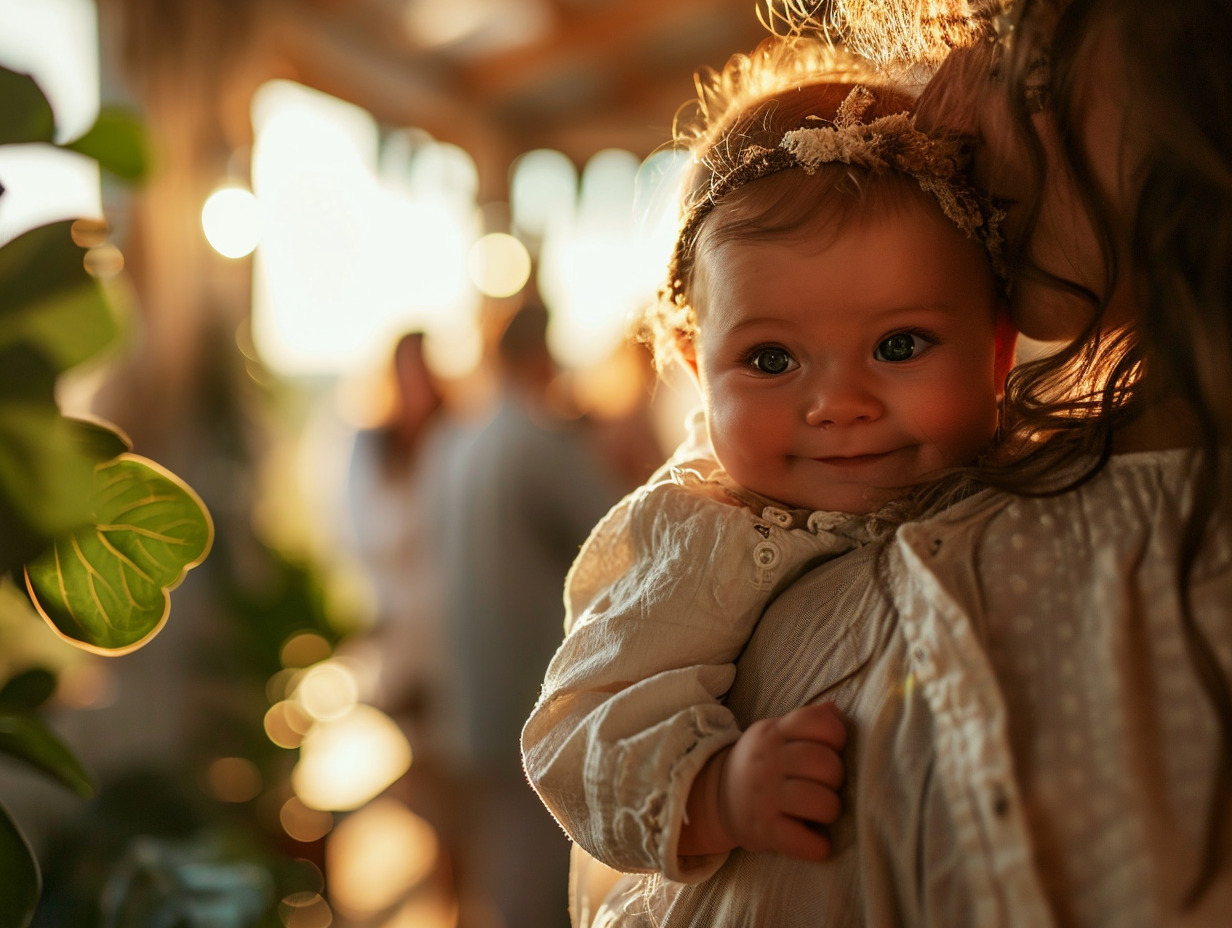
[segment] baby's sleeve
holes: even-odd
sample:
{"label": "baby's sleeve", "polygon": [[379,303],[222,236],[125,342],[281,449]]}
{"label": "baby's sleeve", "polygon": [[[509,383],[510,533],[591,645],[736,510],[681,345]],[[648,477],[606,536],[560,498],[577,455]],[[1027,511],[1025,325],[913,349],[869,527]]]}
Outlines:
{"label": "baby's sleeve", "polygon": [[533,787],[575,841],[594,857],[614,868],[632,872],[659,872],[673,880],[698,883],[719,868],[726,855],[681,858],[677,851],[687,797],[697,773],[710,757],[739,738],[740,728],[721,700],[735,677],[734,663],[771,596],[804,561],[839,543],[821,538],[781,545],[771,536],[768,546],[789,556],[767,557],[766,533],[774,529],[750,511],[664,479],[628,497],[594,529],[565,583],[568,635],[549,666],[540,698],[523,731],[523,763]]}

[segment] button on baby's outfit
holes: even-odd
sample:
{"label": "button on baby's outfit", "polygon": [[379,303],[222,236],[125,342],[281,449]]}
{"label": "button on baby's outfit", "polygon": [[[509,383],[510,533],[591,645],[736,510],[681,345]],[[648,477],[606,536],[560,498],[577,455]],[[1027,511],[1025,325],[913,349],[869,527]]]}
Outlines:
{"label": "button on baby's outfit", "polygon": [[791,513],[782,509],[771,506],[766,506],[761,514],[763,518],[784,528],[790,528],[793,524],[793,517]]}
{"label": "button on baby's outfit", "polygon": [[770,542],[766,541],[759,544],[754,548],[753,552],[755,563],[761,568],[766,569],[774,567],[778,562],[780,558],[780,553],[778,547]]}

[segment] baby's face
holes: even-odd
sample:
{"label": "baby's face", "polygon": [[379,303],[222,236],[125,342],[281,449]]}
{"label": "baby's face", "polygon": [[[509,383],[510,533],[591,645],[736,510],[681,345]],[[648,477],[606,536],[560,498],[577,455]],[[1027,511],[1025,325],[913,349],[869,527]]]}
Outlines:
{"label": "baby's face", "polygon": [[997,400],[1013,344],[997,356],[995,285],[983,251],[927,203],[908,202],[891,211],[850,221],[821,248],[808,232],[717,244],[700,253],[694,296],[700,331],[692,345],[690,362],[701,386],[711,440],[720,463],[741,486],[796,508],[871,512],[947,466],[968,463],[991,440],[997,424]]}

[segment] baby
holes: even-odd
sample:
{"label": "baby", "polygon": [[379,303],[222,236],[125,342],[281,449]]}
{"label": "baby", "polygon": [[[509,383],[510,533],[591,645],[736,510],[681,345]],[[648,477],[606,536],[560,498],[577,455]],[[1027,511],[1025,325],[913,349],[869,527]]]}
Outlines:
{"label": "baby", "polygon": [[581,847],[613,868],[695,883],[711,875],[735,846],[822,861],[831,850],[824,827],[838,817],[844,729],[833,705],[811,705],[740,731],[721,699],[734,680],[734,663],[769,601],[808,568],[869,541],[887,507],[950,468],[972,462],[994,439],[1002,385],[1013,359],[1014,335],[1005,321],[993,266],[999,215],[967,184],[961,147],[952,139],[925,135],[913,125],[911,97],[862,74],[858,65],[829,50],[824,71],[808,42],[776,39],[730,62],[705,91],[692,147],[696,159],[682,198],[682,223],[661,305],[652,322],[659,349],[674,350],[696,378],[704,405],[685,443],[653,477],[605,516],[581,551],[566,583],[567,637],[549,667],[540,699],[523,732],[525,771],[547,806]]}

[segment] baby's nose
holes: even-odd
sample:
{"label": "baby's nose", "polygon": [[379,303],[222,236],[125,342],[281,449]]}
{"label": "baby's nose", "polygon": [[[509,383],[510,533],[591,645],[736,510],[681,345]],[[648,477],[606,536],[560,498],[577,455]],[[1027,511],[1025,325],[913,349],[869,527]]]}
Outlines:
{"label": "baby's nose", "polygon": [[835,378],[834,382],[819,386],[810,398],[805,414],[805,420],[810,426],[828,429],[838,426],[848,426],[876,421],[884,414],[884,406],[873,392],[854,381]]}

